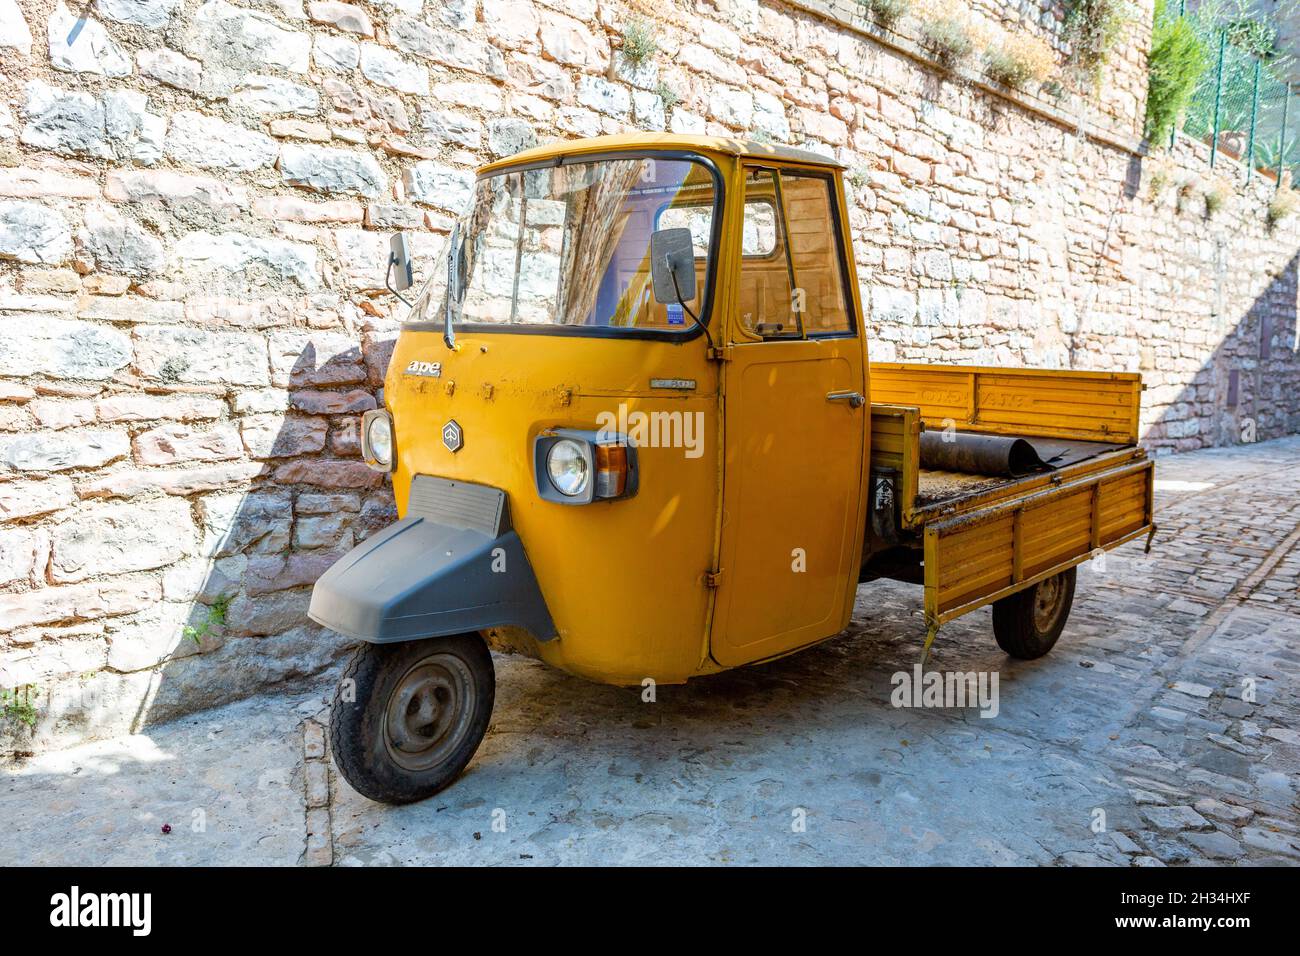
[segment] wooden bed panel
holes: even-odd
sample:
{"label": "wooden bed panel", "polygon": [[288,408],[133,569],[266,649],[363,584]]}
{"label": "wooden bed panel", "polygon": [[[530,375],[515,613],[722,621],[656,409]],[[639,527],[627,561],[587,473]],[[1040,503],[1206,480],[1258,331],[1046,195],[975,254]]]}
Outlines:
{"label": "wooden bed panel", "polygon": [[1023,436],[1079,439],[1132,444],[1138,442],[1141,381],[1139,373],[1102,372],[1050,369],[1006,369],[985,367],[904,363],[874,363],[869,367],[872,400],[884,403],[919,407],[926,426],[937,428],[952,426],[964,430]]}

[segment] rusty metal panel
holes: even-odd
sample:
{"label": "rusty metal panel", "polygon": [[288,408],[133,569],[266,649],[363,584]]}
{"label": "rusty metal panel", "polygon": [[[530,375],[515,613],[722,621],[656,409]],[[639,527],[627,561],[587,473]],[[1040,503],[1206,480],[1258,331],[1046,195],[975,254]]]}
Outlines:
{"label": "rusty metal panel", "polygon": [[1071,370],[1015,369],[894,363],[880,363],[871,365],[872,397],[882,402],[919,407],[926,426],[938,428],[947,427],[998,434],[1067,438],[1136,444],[1138,440],[1141,380],[1138,373],[1095,372]]}

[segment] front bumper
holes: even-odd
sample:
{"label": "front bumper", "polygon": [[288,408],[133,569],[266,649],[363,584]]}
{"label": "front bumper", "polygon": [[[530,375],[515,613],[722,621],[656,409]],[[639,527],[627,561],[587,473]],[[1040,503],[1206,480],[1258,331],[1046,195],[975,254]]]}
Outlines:
{"label": "front bumper", "polygon": [[497,488],[419,475],[413,480],[408,516],[366,540],[336,562],[315,584],[308,614],[314,621],[341,633],[370,643],[385,643],[506,626],[522,627],[543,643],[557,634],[519,535],[510,527],[505,493]]}

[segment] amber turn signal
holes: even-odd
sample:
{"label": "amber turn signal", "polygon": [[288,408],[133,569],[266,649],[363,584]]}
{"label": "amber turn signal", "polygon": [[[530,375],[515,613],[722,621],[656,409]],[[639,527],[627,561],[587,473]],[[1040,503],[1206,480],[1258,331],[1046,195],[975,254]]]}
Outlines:
{"label": "amber turn signal", "polygon": [[626,492],[629,472],[627,446],[620,444],[604,444],[595,446],[596,458],[596,496],[602,498],[613,498],[620,497]]}

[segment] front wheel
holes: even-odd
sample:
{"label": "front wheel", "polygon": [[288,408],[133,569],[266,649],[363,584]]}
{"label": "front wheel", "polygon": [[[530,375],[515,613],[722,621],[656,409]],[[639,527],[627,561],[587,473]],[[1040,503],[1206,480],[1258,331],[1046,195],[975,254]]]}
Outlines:
{"label": "front wheel", "polygon": [[1076,584],[1077,568],[1072,568],[1044,580],[1033,586],[993,603],[993,628],[998,645],[1010,656],[1020,659],[1036,659],[1048,653],[1058,640],[1070,613]]}
{"label": "front wheel", "polygon": [[363,644],[358,648],[340,682],[331,707],[330,740],[335,763],[343,776],[360,794],[382,803],[401,804],[425,799],[451,784],[470,761],[486,731],[494,703],[495,677],[490,652],[478,634],[462,634],[384,645]]}

